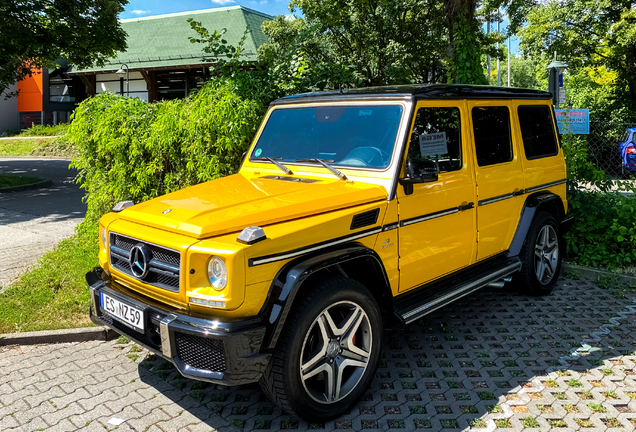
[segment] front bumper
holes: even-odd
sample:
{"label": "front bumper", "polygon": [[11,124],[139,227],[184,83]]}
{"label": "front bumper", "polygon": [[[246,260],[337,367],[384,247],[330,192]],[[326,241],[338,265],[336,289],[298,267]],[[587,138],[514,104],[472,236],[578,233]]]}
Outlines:
{"label": "front bumper", "polygon": [[[184,377],[231,386],[258,382],[269,361],[270,354],[259,352],[266,329],[259,319],[225,322],[215,319],[201,319],[178,313],[133,298],[123,293],[126,289],[120,286],[99,267],[87,273],[86,278],[90,290],[91,302],[90,318],[95,324],[107,326],[160,356],[172,362]],[[146,332],[142,333],[103,311],[100,305],[100,291],[110,296],[144,311]]]}

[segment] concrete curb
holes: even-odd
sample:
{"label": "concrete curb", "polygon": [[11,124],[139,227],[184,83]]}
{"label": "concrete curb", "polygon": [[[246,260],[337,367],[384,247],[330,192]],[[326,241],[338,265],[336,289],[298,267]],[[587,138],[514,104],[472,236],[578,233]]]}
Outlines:
{"label": "concrete curb", "polygon": [[[609,277],[614,278],[619,278],[621,282],[629,284],[630,283],[636,283],[636,276],[632,276],[618,273],[614,273],[609,271],[599,270],[593,268],[566,263],[562,263],[562,271],[569,271],[574,273],[581,277],[586,277],[596,282],[598,281],[599,276]],[[563,275],[565,273],[560,273]]]}
{"label": "concrete curb", "polygon": [[0,188],[0,193],[21,191],[33,189],[49,187],[53,184],[53,181],[45,179],[38,182],[23,185]]}
{"label": "concrete curb", "polygon": [[4,334],[0,335],[0,346],[17,345],[51,344],[60,343],[81,342],[99,340],[106,341],[111,340],[119,336],[116,332],[106,327],[87,327],[85,328],[63,329],[59,330],[41,331]]}
{"label": "concrete curb", "polygon": [[30,159],[35,160],[39,159],[46,160],[60,160],[69,161],[69,162],[73,160],[74,156],[54,156],[32,155],[22,155],[20,156],[0,156],[0,161],[8,159]]}

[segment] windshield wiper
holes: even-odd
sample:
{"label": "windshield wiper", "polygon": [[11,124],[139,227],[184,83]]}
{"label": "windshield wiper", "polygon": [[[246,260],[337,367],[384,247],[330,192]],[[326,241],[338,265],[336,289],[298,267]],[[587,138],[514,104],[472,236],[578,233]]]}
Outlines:
{"label": "windshield wiper", "polygon": [[347,180],[347,177],[341,172],[327,163],[328,162],[334,162],[334,160],[326,159],[311,158],[307,158],[305,159],[297,159],[294,161],[299,162],[315,162],[319,163],[329,170],[335,175],[339,178],[343,180]]}
{"label": "windshield wiper", "polygon": [[275,165],[284,172],[289,175],[291,175],[294,173],[289,168],[282,164],[276,161],[278,160],[282,160],[282,158],[261,157],[257,157],[255,158],[250,158],[253,160],[264,161],[268,161]]}

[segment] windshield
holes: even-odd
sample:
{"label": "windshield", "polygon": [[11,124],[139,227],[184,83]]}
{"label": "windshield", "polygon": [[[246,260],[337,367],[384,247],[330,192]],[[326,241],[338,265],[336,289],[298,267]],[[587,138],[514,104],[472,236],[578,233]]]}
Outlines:
{"label": "windshield", "polygon": [[250,157],[256,159],[269,157],[284,163],[316,158],[337,166],[363,167],[384,169],[389,166],[402,111],[401,106],[333,106],[329,107],[295,108],[276,109],[272,112],[262,133]]}

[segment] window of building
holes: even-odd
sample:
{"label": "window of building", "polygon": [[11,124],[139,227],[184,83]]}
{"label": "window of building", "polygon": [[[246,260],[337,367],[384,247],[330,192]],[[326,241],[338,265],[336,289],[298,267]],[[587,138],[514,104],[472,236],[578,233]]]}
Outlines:
{"label": "window of building", "polygon": [[502,106],[482,106],[472,108],[472,114],[474,137],[478,166],[487,166],[512,161],[513,157],[510,127],[510,113],[508,107]]}
{"label": "window of building", "polygon": [[461,145],[461,131],[460,110],[456,107],[424,107],[417,110],[409,146],[408,159],[422,161],[425,167],[435,171],[446,172],[460,170],[462,166]]}
{"label": "window of building", "polygon": [[518,113],[521,133],[526,156],[527,159],[532,159],[558,155],[558,146],[555,134],[550,107],[543,105],[541,106],[518,106]]}

